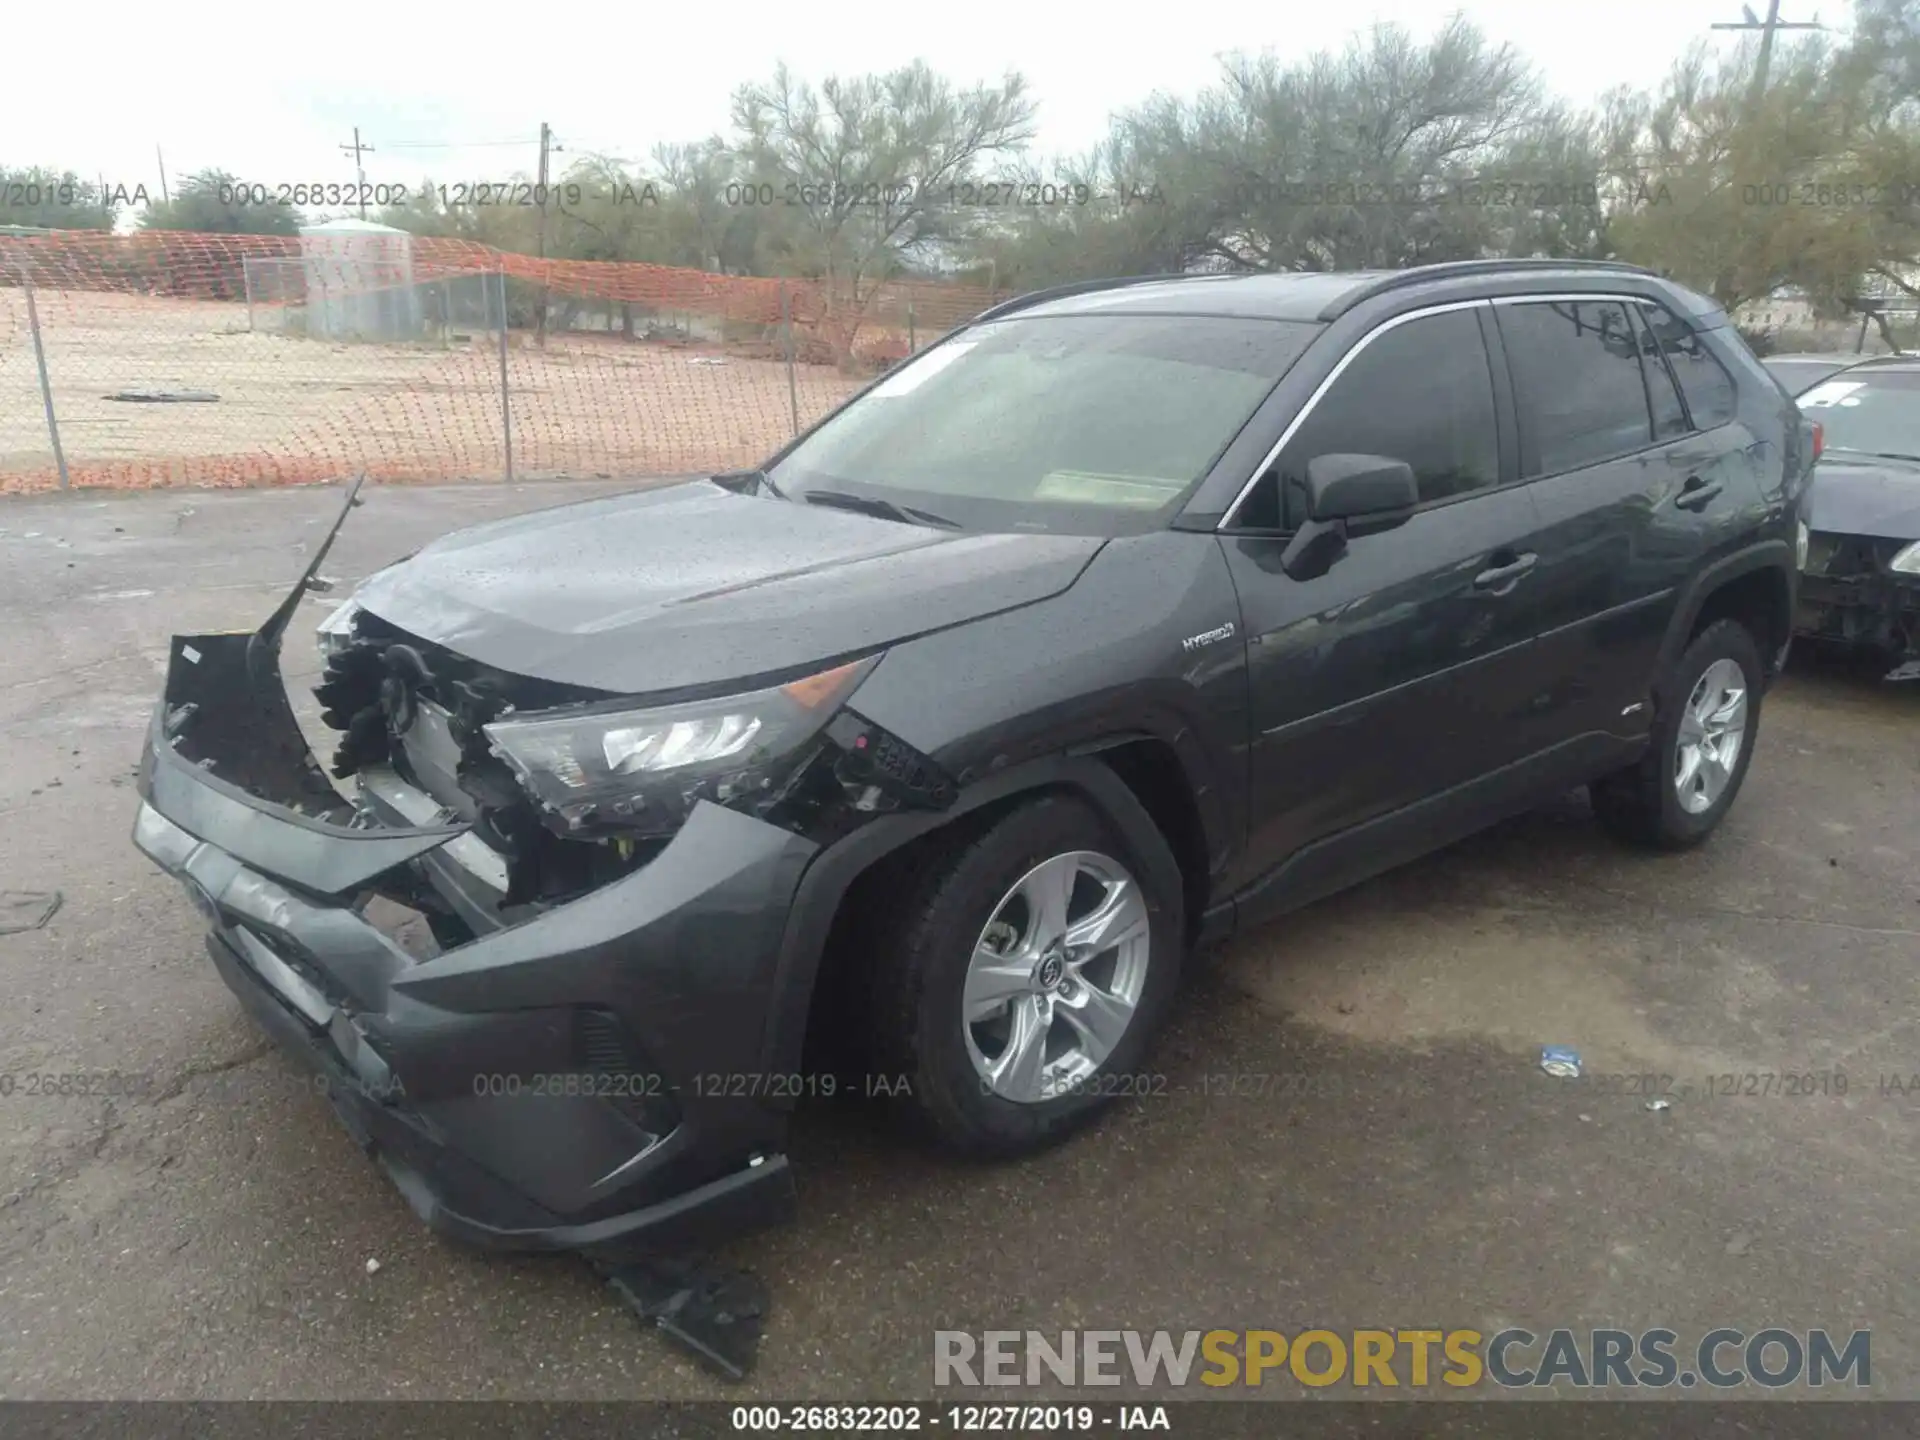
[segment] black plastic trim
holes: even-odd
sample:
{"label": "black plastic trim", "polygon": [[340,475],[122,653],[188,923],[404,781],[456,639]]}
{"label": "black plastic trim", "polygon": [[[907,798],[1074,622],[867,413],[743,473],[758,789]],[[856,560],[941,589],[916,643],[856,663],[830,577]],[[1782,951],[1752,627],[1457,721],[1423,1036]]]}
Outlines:
{"label": "black plastic trim", "polygon": [[762,1044],[762,1070],[769,1075],[798,1072],[814,989],[830,930],[844,896],[860,875],[901,847],[986,805],[1052,788],[1070,788],[1092,802],[1121,833],[1145,865],[1162,861],[1175,867],[1153,879],[1178,894],[1183,882],[1165,841],[1145,807],[1112,769],[1091,756],[1056,756],[1011,768],[968,786],[948,811],[935,814],[898,814],[878,819],[818,854],[801,877],[790,909],[771,988],[772,1000]]}

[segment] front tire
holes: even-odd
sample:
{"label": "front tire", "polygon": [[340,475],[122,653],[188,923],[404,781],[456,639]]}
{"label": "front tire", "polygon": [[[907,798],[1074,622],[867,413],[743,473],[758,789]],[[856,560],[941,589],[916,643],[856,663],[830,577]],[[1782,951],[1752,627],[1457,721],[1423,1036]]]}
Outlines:
{"label": "front tire", "polygon": [[1764,671],[1753,635],[1736,620],[1719,620],[1697,635],[1655,689],[1657,713],[1648,751],[1639,763],[1591,783],[1590,794],[1596,816],[1609,831],[1633,844],[1675,851],[1699,844],[1720,824],[1742,786],[1757,739]]}
{"label": "front tire", "polygon": [[911,1124],[944,1148],[977,1157],[1029,1153],[1057,1142],[1114,1098],[1141,1090],[1136,1073],[1177,985],[1185,931],[1177,862],[1156,835],[1162,854],[1141,856],[1086,801],[1051,794],[1022,805],[970,839],[934,854],[882,915],[872,955],[872,1054],[894,1102]]}

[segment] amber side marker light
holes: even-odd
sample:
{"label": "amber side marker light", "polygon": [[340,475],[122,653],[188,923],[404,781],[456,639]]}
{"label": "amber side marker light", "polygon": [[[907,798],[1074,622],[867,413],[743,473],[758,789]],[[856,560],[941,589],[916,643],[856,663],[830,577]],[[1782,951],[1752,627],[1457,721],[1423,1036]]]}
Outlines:
{"label": "amber side marker light", "polygon": [[805,709],[812,710],[837,698],[863,666],[864,662],[854,661],[838,667],[794,680],[779,687],[781,692]]}

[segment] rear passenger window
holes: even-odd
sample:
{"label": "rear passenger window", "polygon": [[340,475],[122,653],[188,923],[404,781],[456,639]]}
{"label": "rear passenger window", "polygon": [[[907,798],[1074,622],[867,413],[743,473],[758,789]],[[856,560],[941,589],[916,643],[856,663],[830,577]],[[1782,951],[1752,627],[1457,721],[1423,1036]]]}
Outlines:
{"label": "rear passenger window", "polygon": [[1731,421],[1736,413],[1735,388],[1731,375],[1686,322],[1658,302],[1643,302],[1643,313],[1677,380],[1696,429],[1708,430]]}
{"label": "rear passenger window", "polygon": [[1676,383],[1661,355],[1658,344],[1648,326],[1646,313],[1641,306],[1633,306],[1637,318],[1636,331],[1641,351],[1643,371],[1652,410],[1655,440],[1675,439],[1691,432]]}
{"label": "rear passenger window", "polygon": [[1612,301],[1540,301],[1498,307],[1500,326],[1514,378],[1522,435],[1522,457],[1530,474],[1554,474],[1593,464],[1649,446],[1653,433],[1646,386],[1642,378],[1638,339],[1623,303]]}
{"label": "rear passenger window", "polygon": [[1500,466],[1490,366],[1476,311],[1463,309],[1414,318],[1380,333],[1364,345],[1310,412],[1233,520],[1244,528],[1296,530],[1304,521],[1305,465],[1316,456],[1344,453],[1379,455],[1406,461],[1415,473],[1422,503],[1496,484]]}

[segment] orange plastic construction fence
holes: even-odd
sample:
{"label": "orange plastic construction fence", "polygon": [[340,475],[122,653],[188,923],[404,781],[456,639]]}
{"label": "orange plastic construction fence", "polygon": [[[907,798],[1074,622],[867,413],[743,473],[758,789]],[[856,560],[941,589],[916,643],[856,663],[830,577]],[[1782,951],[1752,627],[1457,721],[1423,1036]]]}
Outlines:
{"label": "orange plastic construction fence", "polygon": [[71,485],[147,486],[322,482],[358,471],[393,480],[693,473],[756,463],[855,389],[880,365],[900,358],[982,311],[996,298],[984,288],[894,281],[853,292],[811,280],[732,276],[641,263],[543,260],[465,241],[348,229],[294,237],[145,232],[0,235],[0,492],[53,488],[63,465]]}

